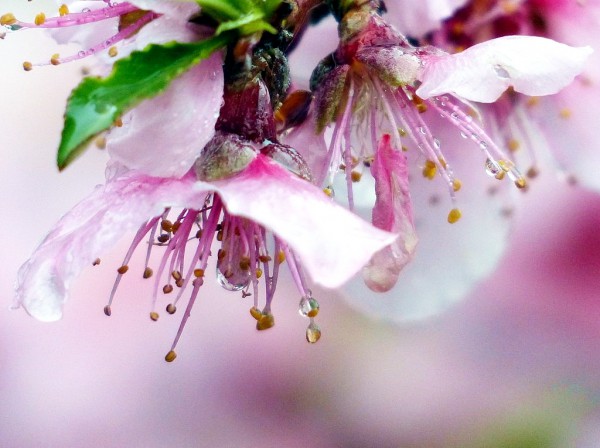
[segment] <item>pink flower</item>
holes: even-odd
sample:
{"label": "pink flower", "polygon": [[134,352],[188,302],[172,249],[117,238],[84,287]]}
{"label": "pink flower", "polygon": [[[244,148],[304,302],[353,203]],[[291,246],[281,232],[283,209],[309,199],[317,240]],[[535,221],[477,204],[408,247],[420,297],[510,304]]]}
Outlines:
{"label": "pink flower", "polygon": [[[215,54],[173,81],[161,95],[145,101],[122,117],[122,125],[114,127],[107,133],[106,146],[112,159],[128,167],[152,176],[167,177],[173,176],[180,177],[187,173],[205,145],[212,137],[222,99],[223,88],[222,55]],[[34,65],[60,64],[94,55],[101,57],[99,71],[106,75],[113,59],[128,56],[132,51],[141,50],[151,43],[158,44],[172,41],[189,42],[207,37],[206,30],[189,23],[188,18],[200,10],[195,2],[134,0],[127,2],[97,1],[70,2],[70,8],[61,6],[59,17],[47,18],[38,16],[35,23],[27,23],[16,20],[11,14],[3,15],[3,24],[15,29],[40,28],[51,30],[58,43],[79,43],[83,49],[70,57],[53,56],[49,62]]]}
{"label": "pink flower", "polygon": [[[474,281],[489,273],[502,251],[491,245],[477,253],[472,243],[480,244],[480,235],[473,232],[482,217],[464,222],[464,213],[473,203],[472,213],[480,214],[489,208],[493,222],[486,227],[486,240],[502,239],[506,234],[508,216],[512,209],[501,195],[489,199],[497,193],[497,186],[487,186],[489,180],[509,178],[518,188],[526,188],[526,180],[508,154],[482,127],[477,110],[464,100],[481,100],[492,101],[508,88],[538,95],[553,93],[567,85],[581,69],[590,52],[590,48],[572,48],[546,39],[522,37],[496,39],[474,47],[462,54],[450,55],[434,47],[416,47],[375,13],[351,12],[340,22],[341,44],[335,53],[324,59],[313,75],[311,86],[315,92],[315,110],[312,123],[320,132],[332,123],[332,132],[324,169],[317,167],[312,171],[326,173],[316,181],[347,191],[350,207],[365,216],[372,207],[373,187],[377,199],[371,214],[375,225],[385,228],[393,221],[380,220],[380,215],[392,218],[400,234],[394,245],[379,253],[364,271],[366,283],[375,291],[389,291],[391,306],[381,314],[402,318],[428,315],[462,295]],[[431,279],[423,277],[429,268],[420,263],[421,272],[406,275],[397,283],[400,272],[413,256],[416,246],[415,227],[421,238],[420,226],[433,243],[444,246],[454,232],[431,224],[430,211],[435,204],[436,218],[440,223],[439,208],[443,202],[448,208],[447,222],[464,228],[456,232],[456,255],[466,250],[467,263],[479,259],[450,281],[457,286],[438,289],[431,301],[409,305],[402,301],[392,301],[404,290],[411,291],[413,299],[417,284],[425,288]],[[449,201],[441,201],[438,193],[431,194],[419,207],[410,205],[410,196],[430,190],[417,185],[414,172],[420,172],[423,179],[434,180],[439,176]],[[479,153],[479,171],[465,151],[462,138],[474,143]],[[363,299],[367,293],[352,283],[346,290]],[[341,166],[345,174],[345,186],[340,186],[336,179]],[[373,297],[372,308],[382,308],[380,299]],[[416,250],[436,254],[435,246]],[[389,157],[401,148],[406,151],[406,157],[400,153]],[[451,256],[451,263],[460,258]]]}
{"label": "pink flower", "polygon": [[[174,350],[204,280],[212,245],[216,239],[220,245],[216,262],[217,278],[224,288],[231,291],[241,291],[242,297],[253,295],[252,315],[257,319],[257,329],[270,328],[274,322],[271,307],[281,263],[285,261],[300,292],[300,312],[310,320],[306,338],[312,343],[319,339],[320,331],[314,320],[320,304],[312,297],[304,270],[315,283],[331,288],[338,287],[364,265],[373,253],[390,243],[395,235],[374,228],[333,202],[319,189],[300,177],[304,172],[298,159],[290,158],[294,150],[283,145],[257,145],[231,134],[218,133],[207,146],[193,171],[179,179],[152,177],[136,171],[121,171],[64,216],[20,270],[16,287],[16,304],[38,319],[50,321],[60,318],[71,283],[84,267],[93,264],[98,256],[127,232],[139,228],[121,267],[105,313],[111,315],[111,304],[122,276],[128,271],[130,258],[141,241],[147,238],[148,246],[144,278],[155,277],[151,319],[158,319],[156,305],[159,287],[168,295],[177,287],[176,298],[166,307],[169,313],[173,313],[186,288],[191,285],[192,291],[177,335],[167,359],[174,359]],[[151,250],[160,245],[165,250],[156,273],[149,267]],[[259,302],[259,281],[263,281],[265,302]],[[194,247],[192,256],[187,249]],[[176,213],[171,208],[183,209]]]}
{"label": "pink flower", "polygon": [[408,0],[394,0],[385,2],[387,13],[384,17],[405,34],[415,38],[419,38],[431,31],[440,28],[442,21],[451,16],[454,10],[465,4],[469,0],[422,0],[417,2]]}

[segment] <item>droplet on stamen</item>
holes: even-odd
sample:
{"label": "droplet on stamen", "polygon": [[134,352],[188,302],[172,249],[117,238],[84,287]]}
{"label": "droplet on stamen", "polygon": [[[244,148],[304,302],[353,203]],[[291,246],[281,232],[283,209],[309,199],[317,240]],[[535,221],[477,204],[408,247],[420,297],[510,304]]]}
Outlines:
{"label": "droplet on stamen", "polygon": [[311,296],[305,296],[300,300],[299,307],[299,313],[304,317],[314,318],[318,315],[320,307],[318,301]]}
{"label": "droplet on stamen", "polygon": [[316,323],[312,322],[311,322],[307,328],[306,333],[306,339],[309,343],[313,344],[317,342],[318,342],[321,337],[321,331],[319,327]]}

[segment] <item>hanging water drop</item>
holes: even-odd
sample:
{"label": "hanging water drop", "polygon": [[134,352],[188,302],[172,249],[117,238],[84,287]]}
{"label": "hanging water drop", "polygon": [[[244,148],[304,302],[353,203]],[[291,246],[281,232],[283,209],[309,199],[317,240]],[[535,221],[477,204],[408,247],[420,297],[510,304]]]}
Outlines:
{"label": "hanging water drop", "polygon": [[309,343],[313,344],[319,341],[319,340],[321,336],[321,331],[319,327],[316,323],[312,322],[311,322],[307,328],[306,333],[306,338]]}
{"label": "hanging water drop", "polygon": [[311,318],[316,317],[319,311],[320,307],[319,302],[310,295],[308,295],[301,298],[299,305],[299,312],[303,317],[307,317]]}
{"label": "hanging water drop", "polygon": [[500,172],[501,168],[498,164],[497,162],[490,158],[487,158],[485,164],[485,168],[486,172],[489,176],[494,177]]}

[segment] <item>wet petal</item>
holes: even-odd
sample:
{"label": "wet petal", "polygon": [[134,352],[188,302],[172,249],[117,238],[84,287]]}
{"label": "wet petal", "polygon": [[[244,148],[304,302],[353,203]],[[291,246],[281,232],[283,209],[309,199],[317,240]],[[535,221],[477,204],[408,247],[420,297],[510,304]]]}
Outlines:
{"label": "wet petal", "polygon": [[[508,180],[500,181],[486,175],[484,168],[485,157],[474,147],[458,136],[458,130],[447,128],[447,122],[438,124],[445,126],[444,131],[433,128],[442,142],[447,160],[454,169],[454,173],[462,182],[462,188],[457,194],[458,206],[462,212],[462,218],[454,224],[447,223],[447,214],[453,207],[443,181],[439,177],[429,180],[420,175],[423,160],[415,150],[409,150],[407,154],[411,173],[410,186],[415,225],[419,240],[413,259],[401,272],[397,283],[390,291],[383,293],[374,292],[365,285],[362,277],[356,277],[343,288],[343,296],[358,309],[379,318],[397,321],[407,321],[420,319],[440,313],[464,297],[477,283],[492,272],[504,251],[509,230],[513,194],[518,194]],[[363,216],[369,216],[372,207],[374,183],[370,176],[364,176],[360,183],[354,184],[356,211]]]}
{"label": "wet petal", "polygon": [[509,86],[518,92],[534,96],[547,95],[556,93],[573,81],[574,77],[581,72],[587,59],[592,52],[591,47],[571,47],[546,38],[526,36],[506,36],[478,44],[460,53],[442,56],[434,55],[425,58],[425,66],[421,78],[422,83],[416,93],[423,98],[427,98],[445,93],[452,93],[468,100],[483,102],[494,102]]}
{"label": "wet petal", "polygon": [[61,318],[63,304],[67,298],[71,281],[79,274],[84,267],[89,266],[124,234],[135,230],[147,220],[162,213],[165,207],[190,204],[203,204],[209,185],[196,182],[189,176],[180,180],[151,178],[138,173],[129,173],[104,186],[100,186],[87,198],[81,202],[62,218],[29,259],[19,270],[16,288],[16,306],[22,306],[32,316],[44,321],[52,321]]}
{"label": "wet petal", "polygon": [[363,276],[368,287],[377,292],[384,292],[390,290],[395,284],[402,269],[412,258],[417,242],[409,190],[407,159],[405,155],[391,146],[390,136],[386,134],[381,139],[371,170],[375,183],[376,202],[372,214],[372,222],[377,228],[399,234],[394,243],[386,247],[375,254],[363,270]]}
{"label": "wet petal", "polygon": [[123,117],[123,126],[110,132],[107,139],[107,147],[112,158],[130,168],[155,176],[183,176],[191,167],[205,145],[212,138],[222,99],[223,83],[222,60],[219,52],[173,81],[165,93],[142,103]]}
{"label": "wet petal", "polygon": [[243,173],[230,179],[213,183],[218,187],[218,191],[230,213],[251,219],[269,229],[288,244],[300,258],[303,265],[316,283],[332,288],[339,286],[360,270],[375,252],[394,241],[396,235],[377,229],[330,200],[320,189],[290,173],[262,155],[256,158]]}

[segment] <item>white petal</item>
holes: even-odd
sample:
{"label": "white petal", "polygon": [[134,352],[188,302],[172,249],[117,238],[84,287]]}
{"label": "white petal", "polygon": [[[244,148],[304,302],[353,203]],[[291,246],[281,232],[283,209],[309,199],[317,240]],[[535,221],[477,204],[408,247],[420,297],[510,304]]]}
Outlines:
{"label": "white petal", "polygon": [[181,177],[189,170],[205,145],[214,134],[214,128],[222,101],[223,81],[221,54],[217,53],[174,80],[164,93],[156,97],[145,101],[123,117],[123,126],[110,132],[107,139],[107,148],[112,158],[130,168],[138,170],[150,175],[164,177],[174,176]]}
{"label": "white petal", "polygon": [[582,71],[587,59],[592,52],[590,47],[571,47],[546,38],[526,36],[506,36],[478,44],[460,53],[452,55],[426,57],[424,69],[421,78],[422,83],[416,93],[423,98],[427,98],[446,93],[453,93],[467,100],[483,102],[493,102],[510,86],[518,92],[534,96],[549,95],[557,92],[569,84]]}

